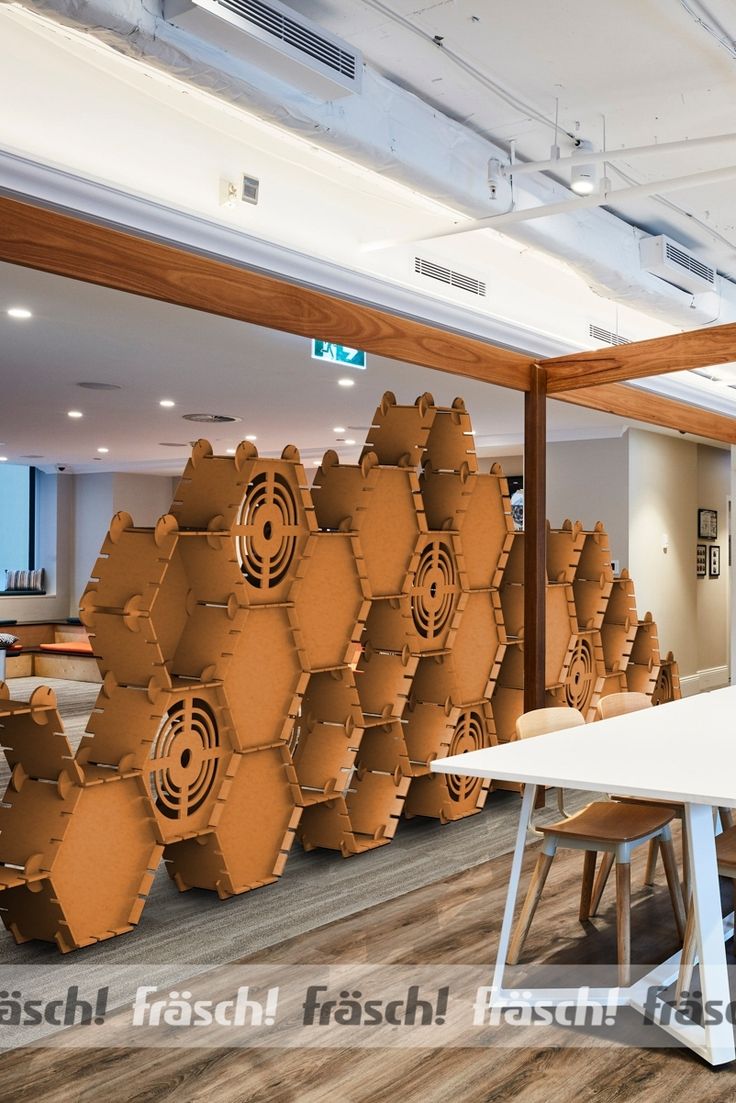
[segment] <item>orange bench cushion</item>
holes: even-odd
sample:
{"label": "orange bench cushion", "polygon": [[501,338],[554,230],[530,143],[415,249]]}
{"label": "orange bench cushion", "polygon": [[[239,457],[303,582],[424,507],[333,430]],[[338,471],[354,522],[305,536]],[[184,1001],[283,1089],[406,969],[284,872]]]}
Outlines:
{"label": "orange bench cushion", "polygon": [[93,655],[93,649],[90,641],[77,642],[46,643],[40,644],[40,650],[52,652],[61,652],[70,654],[87,655]]}

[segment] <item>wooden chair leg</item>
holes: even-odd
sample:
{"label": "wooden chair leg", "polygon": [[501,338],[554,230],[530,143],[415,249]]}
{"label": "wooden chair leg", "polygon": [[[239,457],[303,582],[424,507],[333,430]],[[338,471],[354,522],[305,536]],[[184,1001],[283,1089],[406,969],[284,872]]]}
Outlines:
{"label": "wooden chair leg", "polygon": [[644,880],[644,884],[649,887],[653,886],[655,878],[658,850],[658,840],[655,838],[650,841],[648,851],[646,869]]}
{"label": "wooden chair leg", "polygon": [[600,868],[594,886],[591,903],[589,911],[589,916],[593,916],[597,913],[600,903],[614,860],[614,852],[604,852]]}
{"label": "wooden chair leg", "polygon": [[580,923],[588,920],[591,909],[591,903],[597,858],[597,852],[589,849],[585,854],[579,914]]}
{"label": "wooden chair leg", "polygon": [[538,858],[509,948],[507,959],[508,964],[513,965],[517,964],[547,878],[552,861],[554,856],[542,853]]}
{"label": "wooden chair leg", "polygon": [[669,829],[665,829],[659,838],[659,842],[662,854],[663,863],[679,937],[683,939],[686,925],[685,918],[685,912],[672,837]]}
{"label": "wooden chair leg", "polygon": [[630,984],[630,924],[631,888],[630,863],[616,860],[616,875],[617,897],[616,901],[617,927],[618,981],[620,986],[625,987]]}
{"label": "wooden chair leg", "polygon": [[679,972],[675,995],[675,1006],[679,1006],[683,992],[689,991],[695,964],[695,914],[693,904],[691,899],[688,911]]}
{"label": "wooden chair leg", "polygon": [[681,822],[682,832],[681,836],[682,842],[682,859],[683,881],[683,891],[684,899],[689,900],[691,896],[690,864],[687,827],[684,816]]}

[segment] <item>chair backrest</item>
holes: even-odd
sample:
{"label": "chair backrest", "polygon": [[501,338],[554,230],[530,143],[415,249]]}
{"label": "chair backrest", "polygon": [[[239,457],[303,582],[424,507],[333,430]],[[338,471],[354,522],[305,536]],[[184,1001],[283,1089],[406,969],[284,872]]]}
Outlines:
{"label": "chair backrest", "polygon": [[533,710],[519,716],[516,721],[516,733],[518,739],[525,739],[585,724],[585,718],[577,709],[570,707],[552,707]]}
{"label": "chair backrest", "polygon": [[598,715],[602,719],[610,718],[652,707],[651,700],[644,692],[618,692],[601,698],[597,706]]}

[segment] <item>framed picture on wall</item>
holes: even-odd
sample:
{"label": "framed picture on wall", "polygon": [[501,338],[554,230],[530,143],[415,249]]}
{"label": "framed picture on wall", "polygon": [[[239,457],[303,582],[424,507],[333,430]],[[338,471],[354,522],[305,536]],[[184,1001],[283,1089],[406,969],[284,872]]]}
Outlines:
{"label": "framed picture on wall", "polygon": [[720,545],[711,545],[709,548],[709,577],[716,578],[720,575]]}
{"label": "framed picture on wall", "polygon": [[696,547],[696,571],[698,579],[706,577],[707,571],[707,546],[704,544],[698,544]]}
{"label": "framed picture on wall", "polygon": [[698,535],[699,539],[717,539],[718,531],[717,519],[718,515],[716,510],[708,509],[698,509]]}

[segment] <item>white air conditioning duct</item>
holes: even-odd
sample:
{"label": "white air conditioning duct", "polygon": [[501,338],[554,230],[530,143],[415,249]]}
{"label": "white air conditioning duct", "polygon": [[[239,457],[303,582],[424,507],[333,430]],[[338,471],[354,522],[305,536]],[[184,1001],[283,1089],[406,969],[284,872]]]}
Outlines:
{"label": "white air conditioning duct", "polygon": [[678,243],[664,235],[643,238],[640,243],[640,255],[642,269],[685,291],[695,294],[718,291],[718,279],[716,270]]}
{"label": "white air conditioning duct", "polygon": [[363,60],[359,51],[276,0],[185,0],[164,0],[164,18],[176,26],[240,59],[263,67],[289,84],[325,101],[360,92]]}

